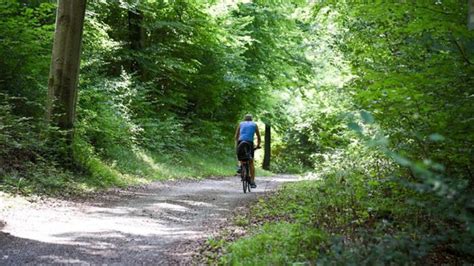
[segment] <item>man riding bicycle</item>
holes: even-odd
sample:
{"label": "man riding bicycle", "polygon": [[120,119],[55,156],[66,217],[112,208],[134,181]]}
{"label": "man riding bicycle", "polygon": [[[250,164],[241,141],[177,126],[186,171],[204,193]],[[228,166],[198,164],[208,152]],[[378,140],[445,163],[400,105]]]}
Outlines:
{"label": "man riding bicycle", "polygon": [[251,188],[256,188],[255,179],[254,153],[254,135],[257,134],[257,146],[255,147],[260,147],[261,139],[258,127],[256,123],[252,121],[252,115],[248,114],[244,116],[244,121],[241,122],[237,128],[235,135],[236,147],[239,147],[240,142],[248,142],[252,148],[251,151],[252,151],[251,158],[249,161],[250,165]]}

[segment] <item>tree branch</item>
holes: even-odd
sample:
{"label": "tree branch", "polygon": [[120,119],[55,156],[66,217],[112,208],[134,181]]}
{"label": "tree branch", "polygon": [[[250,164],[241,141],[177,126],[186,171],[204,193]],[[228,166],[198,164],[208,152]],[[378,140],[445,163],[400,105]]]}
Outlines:
{"label": "tree branch", "polygon": [[422,6],[414,6],[415,8],[419,8],[428,10],[433,12],[442,14],[447,15],[453,15],[453,13],[447,12],[440,10],[433,9],[428,7]]}
{"label": "tree branch", "polygon": [[461,45],[457,40],[453,38],[454,42],[459,50],[465,62],[470,65],[474,65],[469,59],[465,51]]}

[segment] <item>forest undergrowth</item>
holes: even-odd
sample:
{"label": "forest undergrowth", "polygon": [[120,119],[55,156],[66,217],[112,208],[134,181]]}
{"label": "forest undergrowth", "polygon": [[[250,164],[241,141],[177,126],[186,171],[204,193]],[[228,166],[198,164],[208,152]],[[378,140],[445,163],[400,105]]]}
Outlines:
{"label": "forest undergrowth", "polygon": [[[265,195],[236,212],[227,227],[208,239],[195,256],[195,263],[225,265],[284,265],[293,264],[326,265],[421,264],[469,264],[474,262],[473,237],[472,197],[465,183],[454,182],[439,175],[439,169],[428,169],[388,151],[383,141],[373,139],[356,132],[364,140],[347,149],[347,153],[333,156],[330,162],[320,164],[317,170],[302,175],[301,181],[287,184],[276,192]],[[421,183],[397,177],[401,168],[391,165],[390,161],[402,163],[421,176]],[[377,172],[370,173],[377,161],[387,163],[376,168]],[[372,123],[372,117],[367,119],[362,124]],[[369,156],[376,160],[368,160]]]}

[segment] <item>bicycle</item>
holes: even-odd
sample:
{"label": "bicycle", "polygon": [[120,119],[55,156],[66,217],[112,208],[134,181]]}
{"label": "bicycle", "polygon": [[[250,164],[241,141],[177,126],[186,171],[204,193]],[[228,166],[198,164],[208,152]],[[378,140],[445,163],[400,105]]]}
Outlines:
{"label": "bicycle", "polygon": [[251,183],[250,170],[249,161],[241,161],[241,179],[243,187],[243,191],[244,193],[250,192],[251,192]]}
{"label": "bicycle", "polygon": [[[239,160],[241,163],[241,179],[244,193],[251,192],[251,185],[250,166],[250,162],[253,158],[252,159],[252,154],[250,151],[249,147],[244,147],[244,151],[243,153],[238,155],[239,156]],[[254,151],[260,148],[261,147],[251,147]]]}

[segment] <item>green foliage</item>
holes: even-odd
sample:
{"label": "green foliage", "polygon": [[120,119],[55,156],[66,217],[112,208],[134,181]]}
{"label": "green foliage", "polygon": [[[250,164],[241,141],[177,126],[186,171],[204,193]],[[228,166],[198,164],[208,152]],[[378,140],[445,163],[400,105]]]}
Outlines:
{"label": "green foliage", "polygon": [[46,98],[46,90],[45,90],[52,39],[48,36],[52,31],[50,21],[55,19],[50,15],[55,6],[47,2],[36,6],[22,5],[16,1],[6,0],[0,2],[0,55],[1,59],[0,65],[0,177],[4,171],[18,171],[22,172],[32,164],[42,160],[42,151],[47,150],[44,139],[42,139],[40,130],[45,126],[42,120],[43,104]]}
{"label": "green foliage", "polygon": [[23,117],[13,114],[13,108],[10,102],[11,98],[4,94],[0,94],[0,151],[0,161],[4,170],[10,169],[21,168],[23,163],[22,161],[31,157],[31,159],[37,159],[36,152],[42,148],[43,143],[38,143],[34,140],[38,138],[36,126],[37,125],[29,123],[32,119],[27,117]]}
{"label": "green foliage", "polygon": [[276,224],[266,224],[251,238],[245,238],[235,243],[229,247],[230,255],[223,258],[221,263],[225,264],[240,265],[280,265],[304,263],[309,260],[317,259],[319,246],[327,239],[324,233],[313,228],[305,227],[299,224],[281,223]]}
{"label": "green foliage", "polygon": [[[84,32],[73,156],[75,165],[70,169],[65,169],[67,178],[58,178],[58,186],[48,181],[52,189],[74,182],[85,183],[87,187],[121,186],[152,179],[233,175],[235,160],[231,150],[234,126],[241,114],[257,110],[256,106],[263,101],[263,91],[253,89],[258,77],[254,74],[254,67],[246,63],[253,55],[246,53],[252,41],[248,36],[254,29],[243,29],[252,16],[269,16],[273,13],[261,8],[240,18],[229,11],[216,15],[211,15],[212,6],[203,2],[176,1],[172,2],[94,1],[88,3]],[[1,112],[0,157],[4,181],[18,174],[26,181],[25,186],[42,186],[43,174],[49,168],[53,171],[61,171],[62,160],[56,155],[58,150],[69,150],[57,141],[51,140],[50,135],[61,136],[43,120],[54,23],[55,5],[52,1],[34,1],[22,2],[7,0],[1,2],[0,56],[4,59],[0,63]],[[275,59],[278,50],[272,45]],[[267,32],[264,40],[272,40]],[[268,85],[264,93],[271,92]],[[71,180],[74,173],[80,176]]]}
{"label": "green foliage", "polygon": [[[323,179],[303,181],[285,186],[277,195],[258,202],[245,217],[240,217],[239,220],[249,220],[243,226],[264,224],[255,228],[250,236],[224,246],[225,253],[219,261],[223,264],[289,264],[298,263],[321,264],[362,264],[366,265],[379,264],[402,264],[436,260],[438,249],[456,253],[458,257],[451,256],[449,261],[457,261],[459,257],[468,258],[472,255],[468,248],[472,236],[460,222],[457,226],[449,226],[443,215],[433,213],[429,214],[419,211],[420,198],[406,188],[400,187],[395,180],[367,180],[361,175],[350,173],[346,176],[334,171]],[[426,198],[426,202],[433,202],[432,199]]]}
{"label": "green foliage", "polygon": [[[338,9],[343,15],[340,22],[348,26],[349,31],[340,36],[351,40],[341,48],[354,67],[354,74],[359,77],[351,86],[354,92],[354,100],[358,107],[372,112],[380,125],[392,141],[392,148],[398,152],[409,154],[416,160],[431,159],[437,161],[445,161],[446,170],[452,175],[467,177],[471,165],[462,154],[472,154],[472,134],[471,126],[465,118],[472,116],[473,109],[468,96],[472,94],[472,73],[474,69],[469,62],[473,33],[466,28],[463,14],[467,13],[466,5],[461,5],[454,1],[448,1],[438,5],[422,4],[418,5],[390,4],[391,16],[385,16],[382,11],[386,6],[377,5],[373,6],[359,5],[354,9],[342,4]],[[444,143],[435,143],[426,137],[435,133],[439,134],[450,140]],[[369,40],[369,36],[381,36],[381,38]]]}
{"label": "green foliage", "polygon": [[0,90],[12,97],[13,112],[18,115],[37,118],[41,117],[42,111],[41,107],[46,98],[46,89],[52,43],[52,34],[53,29],[52,24],[54,20],[54,12],[55,6],[49,3],[44,3],[35,7],[30,7],[27,5],[22,5],[14,0],[2,0],[0,3],[0,32],[0,56],[2,59],[0,63]]}

